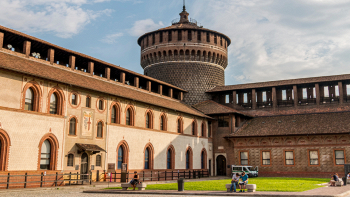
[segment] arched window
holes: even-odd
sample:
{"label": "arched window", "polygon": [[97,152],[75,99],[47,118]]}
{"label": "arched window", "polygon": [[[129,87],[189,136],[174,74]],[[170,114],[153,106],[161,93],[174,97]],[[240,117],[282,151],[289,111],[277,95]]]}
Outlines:
{"label": "arched window", "polygon": [[192,149],[189,147],[186,152],[186,169],[192,169],[192,160],[193,156],[192,155]]}
{"label": "arched window", "polygon": [[207,169],[207,154],[205,149],[203,149],[201,153],[201,169]]}
{"label": "arched window", "polygon": [[57,105],[57,101],[58,97],[56,93],[54,93],[51,95],[50,102],[50,114],[58,114]]}
{"label": "arched window", "polygon": [[177,123],[177,132],[179,133],[183,133],[183,129],[182,120],[181,118],[178,118]]}
{"label": "arched window", "polygon": [[86,106],[87,108],[91,108],[91,97],[87,96],[86,99]]}
{"label": "arched window", "polygon": [[101,164],[101,155],[96,155],[96,166],[99,166],[100,168]]}
{"label": "arched window", "polygon": [[192,135],[196,136],[197,134],[197,130],[198,130],[196,121],[195,119],[192,123]]}
{"label": "arched window", "polygon": [[121,145],[118,150],[118,165],[117,169],[121,169],[122,167],[123,159],[124,155],[124,151]]}
{"label": "arched window", "polygon": [[174,169],[175,167],[175,151],[173,146],[171,145],[170,145],[167,152],[167,169]]}
{"label": "arched window", "polygon": [[99,110],[103,110],[104,108],[104,104],[102,99],[101,98],[98,102],[98,108]]}
{"label": "arched window", "polygon": [[6,171],[7,169],[8,160],[9,152],[9,148],[11,145],[10,139],[8,135],[4,130],[0,129],[0,171]]}
{"label": "arched window", "polygon": [[207,131],[206,133],[206,127],[205,122],[202,122],[201,129],[201,135],[202,137],[206,137],[207,135],[206,136]]}
{"label": "arched window", "polygon": [[133,107],[128,107],[126,111],[126,125],[134,126],[134,112],[132,108]]}
{"label": "arched window", "polygon": [[162,114],[160,118],[160,130],[165,131],[167,130],[167,122],[165,114]]}
{"label": "arched window", "polygon": [[145,153],[145,159],[144,164],[145,162],[144,166],[144,169],[150,169],[149,166],[149,148],[146,148]]}
{"label": "arched window", "polygon": [[154,129],[153,128],[153,116],[151,112],[149,110],[146,114],[146,128]]}
{"label": "arched window", "polygon": [[117,108],[115,105],[112,107],[111,114],[111,123],[119,123],[117,122],[118,116],[117,117],[118,110],[117,112]]}
{"label": "arched window", "polygon": [[71,100],[72,105],[77,105],[77,95],[76,94],[72,94],[72,98],[71,96],[72,102]]}
{"label": "arched window", "polygon": [[34,111],[34,92],[32,88],[28,88],[25,95],[25,110],[32,111]]}
{"label": "arched window", "polygon": [[49,170],[50,168],[51,149],[51,145],[49,141],[47,140],[45,140],[42,145],[41,150],[40,168],[42,170]]}
{"label": "arched window", "polygon": [[77,122],[75,118],[71,118],[69,121],[69,135],[76,135]]}
{"label": "arched window", "polygon": [[67,165],[67,166],[72,167],[73,167],[74,163],[74,155],[72,154],[68,154]]}
{"label": "arched window", "polygon": [[103,136],[103,123],[102,122],[98,122],[97,127],[97,138],[102,138]]}

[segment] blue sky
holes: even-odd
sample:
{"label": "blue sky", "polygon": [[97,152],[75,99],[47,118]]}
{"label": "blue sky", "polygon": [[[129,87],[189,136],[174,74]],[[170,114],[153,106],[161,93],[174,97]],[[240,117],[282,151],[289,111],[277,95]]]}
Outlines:
{"label": "blue sky", "polygon": [[[345,0],[220,0],[187,0],[186,6],[191,18],[194,18],[206,28],[212,29],[228,35],[232,41],[229,51],[229,63],[225,74],[226,85],[244,83],[306,77],[330,75],[350,73],[350,2]],[[172,20],[177,18],[182,8],[182,0],[16,0],[0,0],[0,25],[6,26],[72,50],[80,52],[129,69],[143,74],[139,61],[140,49],[136,42],[138,37],[146,32],[169,26]]]}

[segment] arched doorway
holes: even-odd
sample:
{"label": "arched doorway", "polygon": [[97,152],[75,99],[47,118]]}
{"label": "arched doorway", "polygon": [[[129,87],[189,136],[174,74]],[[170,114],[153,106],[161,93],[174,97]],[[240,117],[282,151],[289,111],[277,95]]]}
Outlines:
{"label": "arched doorway", "polygon": [[217,168],[217,176],[226,176],[226,158],[224,156],[220,155],[216,158]]}
{"label": "arched doorway", "polygon": [[[87,153],[83,153],[81,157],[81,174],[88,174],[88,157]],[[88,179],[88,175],[81,175],[81,179]]]}

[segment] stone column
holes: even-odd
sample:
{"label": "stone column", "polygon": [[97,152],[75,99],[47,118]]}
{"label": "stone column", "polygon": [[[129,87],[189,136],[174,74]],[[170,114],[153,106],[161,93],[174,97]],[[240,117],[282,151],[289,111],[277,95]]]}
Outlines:
{"label": "stone column", "polygon": [[319,105],[320,105],[320,88],[318,83],[315,84],[316,98],[316,104]]}
{"label": "stone column", "polygon": [[70,57],[69,55],[69,65],[72,70],[76,69],[75,68],[75,63],[76,57],[71,55]]}
{"label": "stone column", "polygon": [[277,101],[278,103],[277,98],[276,87],[272,87],[272,95],[273,107],[274,109],[277,108]]}
{"label": "stone column", "polygon": [[48,48],[48,53],[47,58],[48,56],[48,60],[50,63],[51,64],[55,63],[54,62],[54,49],[50,48],[49,50]]}
{"label": "stone column", "polygon": [[120,75],[120,82],[123,84],[125,84],[125,72],[121,72]]}
{"label": "stone column", "polygon": [[139,77],[134,77],[134,86],[138,88],[139,88]]}
{"label": "stone column", "polygon": [[0,49],[3,48],[4,37],[4,33],[0,32]]}
{"label": "stone column", "polygon": [[252,109],[255,110],[256,108],[257,103],[256,102],[256,90],[254,89],[252,89],[251,97],[252,103]]}
{"label": "stone column", "polygon": [[162,85],[158,85],[158,92],[161,96],[162,94],[163,90],[162,86],[163,87]]}
{"label": "stone column", "polygon": [[109,79],[110,81],[110,69],[111,68],[107,67],[105,69],[105,75],[108,81]]}
{"label": "stone column", "polygon": [[296,85],[293,85],[294,100],[294,107],[297,107],[298,105],[298,90]]}
{"label": "stone column", "polygon": [[169,88],[169,94],[168,94],[170,98],[173,98],[173,89],[171,88]]}
{"label": "stone column", "polygon": [[23,46],[23,52],[28,58],[30,56],[31,50],[31,42],[29,41],[24,41]]}
{"label": "stone column", "polygon": [[150,92],[151,92],[151,81],[147,81],[146,89]]}
{"label": "stone column", "polygon": [[339,103],[342,104],[343,104],[343,102],[344,96],[342,95],[344,95],[343,92],[343,85],[341,81],[339,82],[338,82],[339,96]]}
{"label": "stone column", "polygon": [[88,62],[88,74],[89,72],[92,76],[94,73],[94,62]]}
{"label": "stone column", "polygon": [[237,103],[236,96],[236,91],[233,91],[232,94],[232,103],[233,101],[232,105],[234,109],[235,108]]}

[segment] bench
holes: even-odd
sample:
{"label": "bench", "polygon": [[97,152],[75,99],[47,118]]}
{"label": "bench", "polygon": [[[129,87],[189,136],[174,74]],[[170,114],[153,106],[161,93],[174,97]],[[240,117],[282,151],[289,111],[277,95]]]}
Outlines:
{"label": "bench", "polygon": [[[136,185],[136,188],[138,188],[138,190],[146,190],[144,189],[148,186],[147,185],[146,183],[140,183]],[[133,186],[129,183],[123,183],[121,184],[122,190],[127,190],[127,189],[132,187]]]}
{"label": "bench", "polygon": [[[256,184],[248,184],[247,183],[246,188],[248,191],[249,192],[255,192],[256,190]],[[231,184],[226,184],[226,185],[227,192],[231,192],[230,191]],[[239,190],[239,186],[237,184],[236,190]]]}

